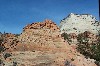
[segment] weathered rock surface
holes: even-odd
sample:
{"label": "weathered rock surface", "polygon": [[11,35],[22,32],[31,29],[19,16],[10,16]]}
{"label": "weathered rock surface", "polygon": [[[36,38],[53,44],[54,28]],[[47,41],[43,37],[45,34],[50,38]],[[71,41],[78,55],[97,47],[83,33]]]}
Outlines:
{"label": "weathered rock surface", "polygon": [[90,31],[91,33],[98,34],[98,31],[100,31],[100,22],[96,20],[97,19],[93,16],[89,14],[76,14],[72,13],[70,14],[65,18],[62,20],[61,20],[59,28],[60,28],[61,32],[61,33],[65,33],[63,32],[70,34],[70,33],[74,33],[77,34],[82,33],[86,31]]}
{"label": "weathered rock surface", "polygon": [[26,26],[23,30],[22,34],[18,37],[17,41],[20,41],[15,44],[17,45],[5,51],[3,54],[7,52],[8,52],[13,56],[11,56],[4,60],[2,56],[1,57],[3,60],[5,65],[3,66],[11,66],[15,64],[19,66],[96,66],[94,62],[90,59],[86,59],[84,56],[79,53],[73,48],[61,37],[59,28],[57,27],[55,23],[50,20],[46,20],[43,22],[33,23]]}

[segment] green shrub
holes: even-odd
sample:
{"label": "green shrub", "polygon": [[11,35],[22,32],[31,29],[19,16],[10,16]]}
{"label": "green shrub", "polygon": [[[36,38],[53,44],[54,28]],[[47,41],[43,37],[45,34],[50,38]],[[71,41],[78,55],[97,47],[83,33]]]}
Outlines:
{"label": "green shrub", "polygon": [[61,36],[64,37],[64,40],[68,40],[68,42],[72,42],[72,41],[69,34],[65,33],[62,33]]}
{"label": "green shrub", "polygon": [[80,34],[79,34],[77,39],[79,43],[78,44],[77,50],[82,54],[87,57],[92,58],[90,59],[94,59],[99,62],[100,62],[100,37],[99,35],[98,41],[94,44],[95,43],[91,44],[89,44],[87,39],[86,41],[87,42],[83,42],[83,39],[86,39],[89,37],[85,37]]}
{"label": "green shrub", "polygon": [[95,61],[95,64],[98,66],[100,66],[100,62],[99,61]]}
{"label": "green shrub", "polygon": [[4,47],[2,46],[0,46],[0,53],[4,51]]}
{"label": "green shrub", "polygon": [[4,66],[3,60],[0,59],[0,66]]}
{"label": "green shrub", "polygon": [[0,58],[0,64],[2,64],[2,60]]}
{"label": "green shrub", "polygon": [[0,38],[0,45],[3,41],[3,38]]}
{"label": "green shrub", "polygon": [[11,54],[9,53],[5,53],[4,56],[5,59],[11,56]]}

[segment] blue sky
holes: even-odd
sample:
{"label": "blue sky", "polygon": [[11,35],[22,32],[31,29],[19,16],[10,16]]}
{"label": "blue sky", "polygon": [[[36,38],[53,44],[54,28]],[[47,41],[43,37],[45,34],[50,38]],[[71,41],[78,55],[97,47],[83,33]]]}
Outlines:
{"label": "blue sky", "polygon": [[24,26],[33,22],[41,22],[45,20],[46,19],[50,19],[56,23],[58,26],[60,22],[60,20],[61,20],[67,16],[67,15],[71,13],[82,14],[91,14],[97,18],[99,21],[99,11],[98,0],[0,0],[0,32],[4,32],[5,30],[5,32],[14,33],[21,33],[22,31],[22,29]]}

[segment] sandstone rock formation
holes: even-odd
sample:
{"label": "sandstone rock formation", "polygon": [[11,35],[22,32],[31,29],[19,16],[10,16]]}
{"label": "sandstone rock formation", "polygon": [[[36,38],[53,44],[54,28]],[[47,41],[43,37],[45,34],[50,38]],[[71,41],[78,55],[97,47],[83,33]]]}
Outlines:
{"label": "sandstone rock formation", "polygon": [[65,33],[63,32],[70,34],[70,33],[74,33],[77,34],[82,33],[86,31],[90,31],[91,33],[98,34],[98,31],[100,31],[100,22],[96,20],[97,19],[93,16],[89,14],[76,14],[72,13],[70,14],[65,18],[62,20],[61,20],[59,28],[60,28],[61,32],[61,33]]}
{"label": "sandstone rock formation", "polygon": [[[50,20],[45,20],[44,22],[40,22],[34,23],[27,25],[24,29],[23,27],[23,31],[22,33],[17,39],[18,43],[17,41],[14,45],[16,44],[16,46],[12,47],[4,52],[0,55],[1,59],[3,59],[4,66],[11,66],[15,64],[15,65],[20,66],[96,66],[94,62],[94,60],[88,59],[87,59],[82,55],[79,53],[73,48],[62,38],[60,34],[60,30],[55,23]],[[4,55],[6,52],[11,54],[11,56],[5,59],[4,59],[2,55]]]}

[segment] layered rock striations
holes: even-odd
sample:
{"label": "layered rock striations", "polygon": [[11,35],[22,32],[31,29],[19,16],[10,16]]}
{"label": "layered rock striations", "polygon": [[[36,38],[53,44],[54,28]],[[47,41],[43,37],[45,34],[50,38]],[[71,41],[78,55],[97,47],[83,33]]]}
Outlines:
{"label": "layered rock striations", "polygon": [[[15,43],[16,45],[13,49],[13,46],[11,50],[11,48],[7,50],[0,55],[1,59],[4,59],[2,60],[4,65],[5,66],[11,66],[15,64],[15,65],[20,66],[96,66],[94,62],[94,60],[88,59],[87,59],[82,55],[79,53],[73,48],[62,38],[60,34],[60,30],[55,23],[50,20],[46,20],[43,22],[39,22],[30,24],[23,28],[23,31],[21,35],[19,37],[18,35],[17,41],[19,41]],[[5,60],[2,55],[4,55],[6,52],[10,54],[11,54],[11,56],[6,58]]]}

